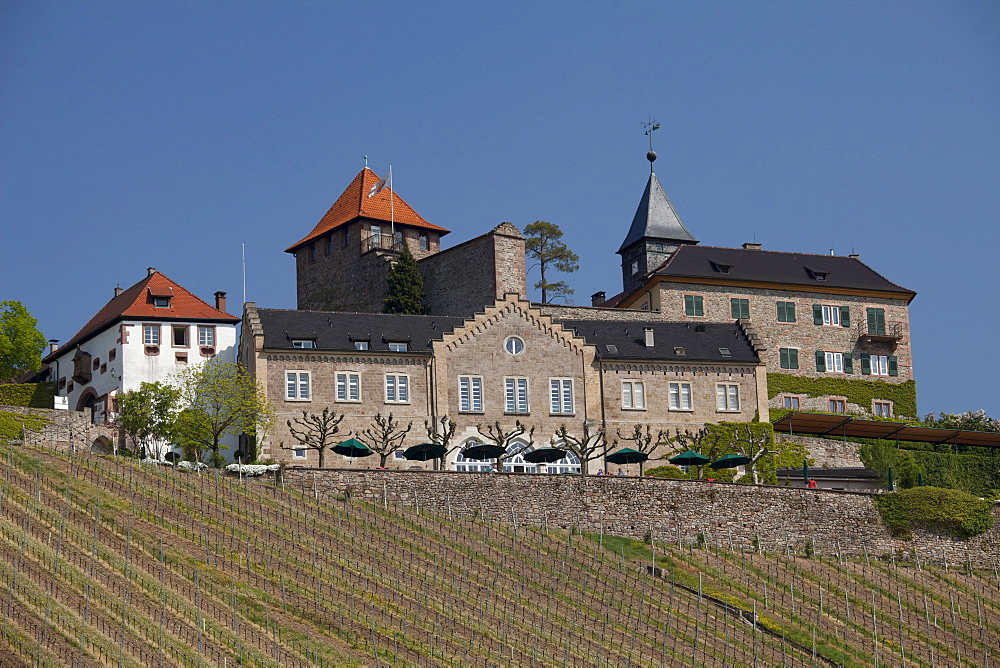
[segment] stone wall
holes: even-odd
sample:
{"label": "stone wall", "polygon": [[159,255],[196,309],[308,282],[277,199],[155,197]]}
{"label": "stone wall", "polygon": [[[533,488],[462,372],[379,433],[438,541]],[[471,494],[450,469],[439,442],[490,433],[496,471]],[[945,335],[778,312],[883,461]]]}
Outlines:
{"label": "stone wall", "polygon": [[810,540],[817,554],[878,555],[893,553],[953,563],[988,564],[1000,557],[1000,507],[994,508],[995,526],[989,532],[965,542],[920,532],[910,542],[891,538],[883,526],[869,495],[849,492],[608,476],[542,475],[524,474],[286,469],[284,475],[285,484],[316,492],[327,500],[348,494],[353,498],[499,521],[568,528],[641,538],[648,533],[657,541],[691,543],[701,534],[707,542],[753,550],[755,543],[768,552],[792,550],[801,554]]}
{"label": "stone wall", "polygon": [[826,468],[863,467],[858,453],[859,443],[850,442],[824,438],[782,434],[776,434],[776,438],[780,441],[788,441],[805,445],[810,455],[815,461],[813,466]]}
{"label": "stone wall", "polygon": [[418,261],[418,267],[424,282],[426,296],[425,303],[432,314],[470,317],[510,292],[526,296],[524,240],[514,225],[503,223],[490,232]]}
{"label": "stone wall", "polygon": [[44,446],[57,449],[68,450],[72,447],[88,452],[95,452],[101,454],[110,454],[111,444],[118,441],[115,430],[111,426],[91,424],[91,411],[76,411],[49,409],[28,408],[15,406],[0,406],[0,410],[23,414],[38,415],[46,418],[50,422],[39,431],[27,430],[25,444]]}

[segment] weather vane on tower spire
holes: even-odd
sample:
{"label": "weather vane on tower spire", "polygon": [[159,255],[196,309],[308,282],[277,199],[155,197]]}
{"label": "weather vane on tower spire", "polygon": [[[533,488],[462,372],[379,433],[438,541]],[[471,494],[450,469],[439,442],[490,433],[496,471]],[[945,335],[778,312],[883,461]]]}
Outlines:
{"label": "weather vane on tower spire", "polygon": [[651,119],[647,122],[642,122],[641,125],[647,130],[643,133],[649,137],[649,141],[650,149],[646,156],[650,163],[651,173],[653,172],[653,163],[656,159],[656,154],[653,150],[652,145],[652,133],[660,128],[660,124],[654,119]]}

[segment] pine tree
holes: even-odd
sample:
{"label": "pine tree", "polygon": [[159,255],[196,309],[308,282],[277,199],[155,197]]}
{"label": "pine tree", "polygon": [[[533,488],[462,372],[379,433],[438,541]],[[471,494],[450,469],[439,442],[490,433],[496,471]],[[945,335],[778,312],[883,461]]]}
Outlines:
{"label": "pine tree", "polygon": [[541,302],[546,303],[558,298],[564,299],[574,293],[565,281],[549,282],[546,275],[546,270],[551,267],[560,272],[571,273],[578,269],[578,256],[567,247],[561,240],[563,233],[558,226],[549,222],[540,220],[526,226],[524,231],[527,236],[525,243],[526,255],[537,261],[540,271],[541,280],[533,286],[541,291]]}
{"label": "pine tree", "polygon": [[398,258],[387,274],[387,288],[383,312],[387,313],[414,314],[422,315],[427,313],[427,309],[424,303],[424,296],[423,283],[414,258],[408,246],[404,243]]}

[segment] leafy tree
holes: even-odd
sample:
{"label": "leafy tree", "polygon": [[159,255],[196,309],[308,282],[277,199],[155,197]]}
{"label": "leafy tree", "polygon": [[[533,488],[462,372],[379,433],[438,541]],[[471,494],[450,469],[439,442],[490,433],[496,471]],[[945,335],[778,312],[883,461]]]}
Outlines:
{"label": "leafy tree", "polygon": [[423,288],[423,283],[415,260],[408,246],[404,243],[398,258],[389,271],[386,278],[387,288],[383,311],[387,313],[414,314],[422,315],[427,313],[427,309],[424,303],[425,294]]}
{"label": "leafy tree", "polygon": [[[306,411],[302,411],[302,417],[294,420],[287,420],[288,427],[293,438],[302,445],[318,452],[319,467],[323,469],[325,451],[335,445],[334,437],[339,433],[339,426],[345,417],[344,413],[339,415],[327,408],[320,413],[311,414]],[[283,442],[280,446],[284,449],[294,449],[285,447]]]}
{"label": "leafy tree", "polygon": [[219,466],[223,460],[219,452],[223,447],[219,441],[226,435],[251,434],[257,433],[259,429],[268,427],[273,421],[273,412],[263,391],[249,373],[241,365],[215,360],[185,370],[178,375],[182,404],[186,407],[178,419],[177,435],[187,449],[193,449],[201,453],[211,451],[212,465]]}
{"label": "leafy tree", "polygon": [[166,452],[168,442],[173,434],[178,415],[180,395],[180,390],[176,387],[159,382],[143,382],[138,389],[126,391],[117,395],[115,399],[117,410],[115,425],[130,438],[140,456],[149,456],[158,460],[162,459]]}
{"label": "leafy tree", "polygon": [[746,466],[748,475],[753,484],[777,484],[777,469],[800,467],[804,461],[813,463],[805,446],[791,441],[774,439],[773,424],[757,422],[746,423],[722,422],[705,425],[709,430],[718,434],[721,441],[729,445],[729,453],[746,455],[752,462]]}
{"label": "leafy tree", "polygon": [[527,256],[537,261],[540,271],[540,281],[533,286],[541,291],[541,302],[548,303],[550,299],[565,298],[573,293],[565,281],[551,282],[547,281],[547,270],[551,267],[560,272],[569,273],[575,272],[579,267],[577,254],[571,251],[561,239],[563,233],[556,224],[539,220],[526,226],[524,231],[527,236],[525,243],[525,249]]}
{"label": "leafy tree", "polygon": [[[675,436],[668,438],[667,442],[677,444],[677,450],[664,456],[660,459],[667,459],[676,454],[690,449],[703,455],[712,460],[729,453],[730,446],[722,441],[716,433],[710,431],[706,426],[692,433],[686,429],[682,432],[678,427],[675,431]],[[696,465],[694,469],[694,479],[703,479],[705,465]],[[731,478],[731,472],[728,476],[726,470],[720,470],[719,474],[713,471],[713,478],[727,480]]]}
{"label": "leafy tree", "polygon": [[449,454],[458,446],[452,446],[451,443],[456,432],[457,426],[454,420],[445,415],[438,420],[440,427],[435,423],[431,423],[425,420],[425,428],[429,441],[442,446],[445,448],[445,452],[438,461],[441,469]]}
{"label": "leafy tree", "polygon": [[[533,437],[535,427],[528,428],[518,420],[512,429],[505,429],[498,421],[491,425],[487,424],[485,428],[481,425],[477,425],[477,429],[485,440],[504,448],[504,452],[494,460],[497,471],[502,471],[504,461],[508,458],[527,451],[534,444]],[[528,434],[526,443],[515,449],[514,442],[526,433]]]}
{"label": "leafy tree", "polygon": [[401,448],[407,434],[412,428],[412,421],[403,429],[401,423],[395,420],[391,413],[385,418],[378,412],[374,418],[372,427],[367,428],[354,437],[379,456],[380,460],[379,466],[385,468],[387,460],[392,453]]}
{"label": "leafy tree", "polygon": [[924,425],[928,427],[948,429],[965,430],[988,432],[1000,432],[1000,420],[988,416],[984,410],[970,411],[958,414],[941,413],[938,417],[933,413],[927,414],[924,419]]}
{"label": "leafy tree", "polygon": [[0,382],[12,381],[23,373],[38,370],[41,365],[41,353],[47,343],[45,337],[36,327],[37,321],[23,305],[20,301],[8,301],[0,301]]}
{"label": "leafy tree", "polygon": [[606,438],[605,430],[599,427],[596,431],[592,432],[590,426],[585,421],[582,427],[582,435],[578,437],[570,434],[565,424],[561,425],[556,432],[556,439],[562,442],[562,447],[571,452],[578,458],[581,464],[581,472],[585,475],[589,474],[589,462],[603,457],[607,455],[611,447]]}

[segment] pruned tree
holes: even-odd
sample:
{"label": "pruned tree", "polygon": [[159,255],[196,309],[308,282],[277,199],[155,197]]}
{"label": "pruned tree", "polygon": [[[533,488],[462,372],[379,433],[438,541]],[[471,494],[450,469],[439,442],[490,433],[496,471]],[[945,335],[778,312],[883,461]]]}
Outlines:
{"label": "pruned tree", "polygon": [[378,412],[373,419],[372,426],[355,435],[358,440],[380,457],[379,467],[385,468],[387,460],[392,453],[401,448],[407,434],[412,428],[412,421],[403,429],[401,423],[396,420],[391,413],[385,418]]}
{"label": "pruned tree", "polygon": [[138,389],[118,393],[114,400],[117,408],[114,424],[130,438],[139,456],[162,460],[166,452],[169,441],[175,430],[179,410],[180,390],[176,387],[160,382],[143,382]]}
{"label": "pruned tree", "polygon": [[555,438],[561,441],[563,447],[573,453],[579,460],[581,464],[581,472],[585,475],[589,474],[589,462],[600,459],[608,454],[611,446],[607,440],[605,431],[601,426],[592,432],[589,424],[585,421],[582,427],[581,437],[577,437],[570,433],[565,424],[560,425],[556,432]]}
{"label": "pruned tree", "polygon": [[[333,412],[328,407],[323,409],[321,413],[310,413],[302,410],[302,417],[286,421],[291,435],[301,446],[318,451],[319,468],[324,468],[324,458],[326,450],[335,446],[335,437],[339,432],[339,426],[346,415]],[[299,449],[294,446],[286,447],[282,441],[280,448],[285,449]]]}
{"label": "pruned tree", "polygon": [[220,450],[226,447],[221,444],[221,440],[225,435],[252,434],[272,423],[275,417],[265,394],[253,377],[241,365],[215,360],[188,369],[178,375],[182,404],[186,406],[178,421],[178,435],[187,448],[203,454],[210,450],[213,466],[220,466],[223,461]]}
{"label": "pruned tree", "polygon": [[[518,419],[512,429],[505,429],[498,420],[492,425],[486,425],[485,430],[482,425],[477,425],[477,429],[484,439],[504,449],[504,453],[495,459],[495,466],[498,471],[502,471],[504,461],[508,458],[523,453],[534,445],[533,436],[535,429],[534,425],[529,429]],[[520,439],[524,442],[521,447],[515,448],[513,444],[525,434],[527,434],[527,439]]]}
{"label": "pruned tree", "polygon": [[[617,437],[623,440],[631,442],[631,448],[651,456],[658,445],[668,441],[668,431],[661,429],[654,433],[650,425],[645,425],[645,430],[643,430],[643,425],[635,424],[631,434],[623,435],[620,430],[616,430]],[[644,473],[645,462],[640,462],[640,475]],[[647,461],[656,461],[664,457],[650,457]],[[617,447],[617,441],[615,441],[611,447]]]}
{"label": "pruned tree", "polygon": [[550,299],[565,298],[573,293],[565,281],[549,282],[546,271],[552,269],[566,273],[575,272],[579,267],[578,263],[579,257],[566,246],[561,240],[563,233],[556,224],[539,220],[526,226],[524,230],[526,236],[525,245],[525,254],[537,262],[540,272],[540,281],[533,286],[540,290],[542,303],[548,303]]}
{"label": "pruned tree", "polygon": [[452,445],[457,426],[456,422],[445,415],[435,422],[425,421],[425,428],[429,441],[444,447],[445,451],[439,460],[438,468],[444,468],[444,463],[450,453],[458,447]]}
{"label": "pruned tree", "polygon": [[[675,450],[667,454],[663,458],[668,459],[672,456],[686,450],[691,450],[699,453],[713,460],[732,451],[732,445],[720,438],[719,434],[706,427],[701,428],[693,432],[686,429],[682,432],[679,427],[675,431],[675,435],[665,440],[669,443],[678,445]],[[705,465],[696,465],[696,479],[702,479]]]}
{"label": "pruned tree", "polygon": [[37,371],[41,365],[41,353],[47,343],[45,337],[37,328],[37,319],[33,317],[20,301],[5,300],[0,302],[0,383],[11,382],[26,372]]}
{"label": "pruned tree", "polygon": [[428,313],[424,302],[425,296],[422,279],[414,257],[404,241],[400,254],[396,261],[391,267],[386,276],[386,296],[383,301],[383,313],[412,314],[422,315]]}
{"label": "pruned tree", "polygon": [[760,484],[758,465],[764,458],[777,454],[782,448],[776,447],[772,429],[763,428],[754,428],[753,423],[743,423],[735,427],[733,431],[735,442],[740,445],[741,454],[750,458],[750,463],[746,465],[747,472],[752,478],[753,484]]}

